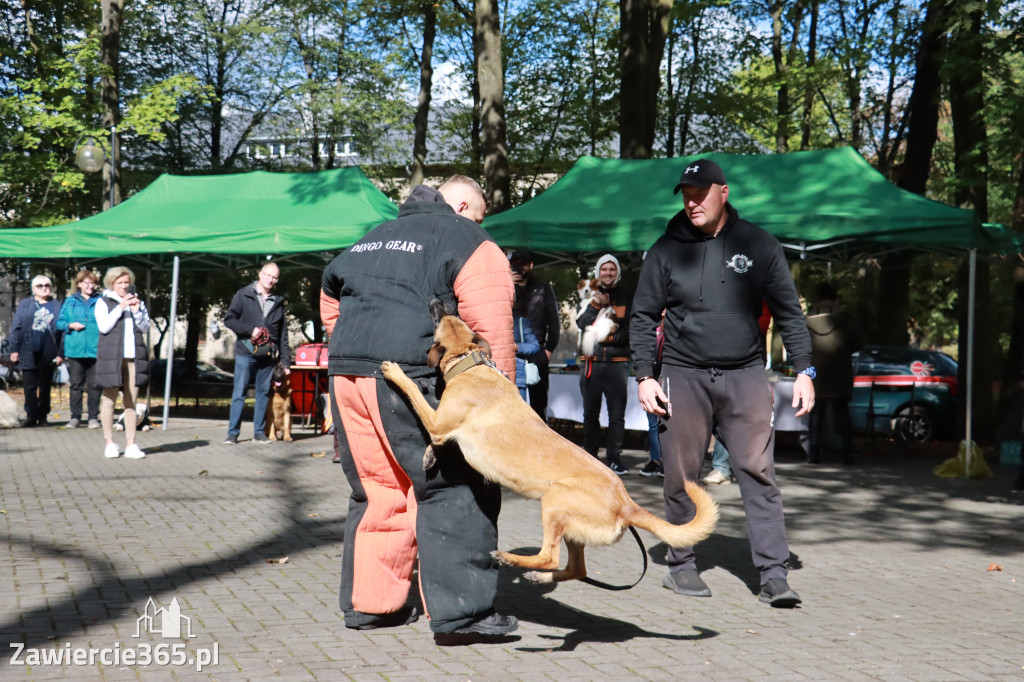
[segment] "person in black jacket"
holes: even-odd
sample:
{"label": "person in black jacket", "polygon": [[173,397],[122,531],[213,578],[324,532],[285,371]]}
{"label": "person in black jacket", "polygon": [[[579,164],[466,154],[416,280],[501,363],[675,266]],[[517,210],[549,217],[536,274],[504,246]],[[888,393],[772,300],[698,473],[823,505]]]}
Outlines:
{"label": "person in black jacket", "polygon": [[620,286],[621,268],[617,259],[612,254],[605,254],[598,259],[595,269],[600,288],[589,301],[585,301],[577,319],[578,326],[582,331],[595,322],[602,310],[610,309],[611,318],[619,327],[610,335],[596,342],[592,355],[582,355],[580,386],[583,399],[584,449],[593,456],[597,457],[600,432],[600,417],[602,397],[606,400],[608,417],[606,456],[609,467],[618,475],[625,475],[630,472],[621,462],[622,445],[625,433],[625,418],[630,349],[629,322],[633,298],[632,293]]}
{"label": "person in black jacket", "polygon": [[805,446],[808,463],[819,464],[832,431],[829,421],[839,437],[841,455],[845,464],[855,464],[852,440],[852,428],[849,413],[849,404],[852,394],[854,377],[851,356],[863,347],[863,337],[858,325],[838,306],[836,290],[826,281],[818,286],[814,305],[808,309],[807,325],[811,335],[814,363],[817,373],[815,380],[816,409],[810,415],[806,440],[802,436],[801,443]]}
{"label": "person in black jacket", "polygon": [[[272,293],[280,277],[279,267],[274,262],[267,262],[262,267],[255,283],[244,286],[235,294],[224,319],[225,325],[236,334],[234,380],[226,444],[237,443],[248,384],[255,376],[254,443],[270,443],[264,432],[269,391],[274,367],[279,362],[284,365],[286,374],[290,374],[290,357],[284,299]],[[254,350],[269,343],[276,345],[280,358],[254,356]]]}
{"label": "person in black jacket", "polygon": [[[746,513],[753,560],[760,573],[760,600],[775,607],[793,607],[802,600],[787,584],[789,549],[786,537],[781,494],[774,475],[774,411],[772,394],[764,370],[758,321],[766,301],[798,374],[794,385],[793,404],[799,417],[813,409],[814,395],[811,343],[794,283],[779,242],[766,231],[742,219],[728,202],[729,190],[722,168],[705,158],[688,165],[674,191],[683,191],[684,209],[670,220],[666,232],[649,250],[640,274],[631,323],[631,341],[640,402],[645,411],[661,416],[667,521],[680,525],[694,517],[694,505],[684,491],[683,481],[697,481],[712,433],[729,451]],[[683,595],[709,597],[711,592],[697,571],[693,548],[670,548],[666,558],[670,571],[663,585]],[[660,382],[654,378],[655,332],[662,310],[666,310]]]}
{"label": "person in black jacket", "polygon": [[515,348],[512,331],[513,286],[506,256],[481,227],[487,203],[475,180],[456,175],[436,189],[422,185],[414,188],[394,219],[381,224],[335,258],[323,273],[320,311],[329,340],[330,393],[334,423],[344,436],[339,458],[351,491],[345,527],[339,600],[346,628],[365,630],[406,624],[418,619],[418,607],[407,602],[412,585],[418,585],[436,642],[448,644],[470,643],[480,636],[504,636],[519,628],[515,616],[495,612],[499,564],[491,557],[497,546],[497,521],[501,503],[500,488],[470,468],[456,447],[445,451],[429,471],[424,470],[423,455],[430,441],[406,397],[380,374],[381,361],[397,362],[436,409],[445,381],[428,362],[434,331],[429,302],[438,298],[489,343],[493,365],[515,381]]}
{"label": "person in black jacket", "polygon": [[524,250],[513,250],[509,256],[512,278],[516,293],[515,308],[526,317],[541,347],[540,351],[525,358],[539,367],[541,381],[528,387],[529,402],[536,413],[546,422],[549,386],[549,365],[552,354],[556,348],[560,337],[561,327],[557,300],[550,284],[540,281],[531,274],[534,266],[531,252]]}
{"label": "person in black jacket", "polygon": [[54,367],[61,364],[62,332],[55,326],[63,303],[53,297],[51,279],[45,275],[37,275],[31,281],[32,295],[19,302],[12,321],[11,334],[11,361],[21,370],[24,389],[26,418],[23,427],[46,426],[51,406],[50,395]]}

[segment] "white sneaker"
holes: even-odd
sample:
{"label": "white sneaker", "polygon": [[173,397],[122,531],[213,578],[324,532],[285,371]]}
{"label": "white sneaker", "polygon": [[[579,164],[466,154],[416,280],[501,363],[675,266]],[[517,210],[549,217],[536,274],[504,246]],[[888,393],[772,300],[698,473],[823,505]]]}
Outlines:
{"label": "white sneaker", "polygon": [[104,457],[110,459],[114,459],[120,457],[120,452],[117,443],[111,443],[107,444],[104,450]]}
{"label": "white sneaker", "polygon": [[135,444],[133,443],[128,445],[127,446],[124,453],[124,457],[131,459],[138,459],[145,458],[145,453]]}
{"label": "white sneaker", "polygon": [[730,477],[725,476],[722,472],[717,469],[713,469],[707,476],[702,479],[705,484],[710,485],[729,484],[732,482]]}

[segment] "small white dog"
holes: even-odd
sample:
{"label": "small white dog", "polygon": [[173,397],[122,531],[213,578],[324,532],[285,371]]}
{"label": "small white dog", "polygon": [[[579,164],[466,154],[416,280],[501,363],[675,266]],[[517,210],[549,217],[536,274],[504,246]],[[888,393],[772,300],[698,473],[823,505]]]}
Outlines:
{"label": "small white dog", "polygon": [[[149,412],[149,408],[148,404],[140,402],[136,402],[135,410],[137,417],[137,430],[142,431],[149,431],[151,428],[151,423],[148,416]],[[124,431],[124,416],[123,412],[112,428],[116,431]]]}
{"label": "small white dog", "polygon": [[609,306],[600,310],[594,322],[583,330],[581,340],[580,347],[582,355],[587,356],[593,356],[596,347],[598,343],[607,338],[618,330],[618,326],[613,317],[614,309]]}
{"label": "small white dog", "polygon": [[16,403],[6,392],[7,385],[3,379],[0,379],[0,428],[13,428],[18,426],[18,415],[19,409]]}

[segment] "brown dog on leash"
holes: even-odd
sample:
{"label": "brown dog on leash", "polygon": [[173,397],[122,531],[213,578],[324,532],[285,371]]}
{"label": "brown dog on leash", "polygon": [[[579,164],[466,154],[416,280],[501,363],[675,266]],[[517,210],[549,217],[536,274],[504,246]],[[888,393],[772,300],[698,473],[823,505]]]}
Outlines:
{"label": "brown dog on leash", "polygon": [[289,442],[293,440],[291,436],[291,394],[290,377],[285,372],[284,364],[279,363],[274,367],[271,383],[264,432],[272,442],[278,440],[278,433],[282,433],[282,440]]}
{"label": "brown dog on leash", "polygon": [[[488,479],[526,497],[541,500],[544,537],[541,551],[532,557],[497,551],[492,554],[502,564],[533,569],[523,577],[535,582],[555,582],[585,578],[584,546],[588,544],[610,544],[618,540],[629,525],[648,530],[673,547],[688,547],[707,538],[717,523],[719,509],[708,493],[696,483],[686,482],[686,491],[697,507],[695,518],[685,525],[673,525],[644,510],[631,499],[619,477],[600,461],[549,428],[524,400],[513,383],[490,363],[490,345],[436,299],[429,304],[435,323],[434,342],[428,354],[428,365],[441,368],[447,382],[436,412],[425,400],[420,391],[396,363],[384,362],[381,366],[383,376],[406,394],[435,447],[452,440],[458,443],[467,463]],[[560,545],[564,537],[570,555],[565,569],[558,570]],[[429,445],[424,457],[424,468],[434,465],[434,448]]]}

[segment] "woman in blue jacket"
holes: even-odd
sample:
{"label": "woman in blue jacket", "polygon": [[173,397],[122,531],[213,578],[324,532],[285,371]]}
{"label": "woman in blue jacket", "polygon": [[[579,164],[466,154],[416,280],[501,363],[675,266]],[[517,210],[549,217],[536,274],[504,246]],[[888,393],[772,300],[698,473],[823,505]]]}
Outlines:
{"label": "woman in blue jacket", "polygon": [[56,320],[60,312],[61,302],[52,298],[52,283],[49,277],[38,274],[31,282],[33,295],[20,301],[13,317],[11,332],[12,344],[11,359],[22,372],[27,419],[22,426],[29,427],[47,425],[47,416],[50,411],[50,393],[54,368],[61,363],[59,331],[56,327]]}
{"label": "woman in blue jacket", "polygon": [[517,313],[513,315],[514,339],[516,346],[516,385],[519,389],[521,395],[526,401],[527,393],[526,361],[532,356],[541,352],[541,346],[533,331],[529,319],[525,316]]}
{"label": "woman in blue jacket", "polygon": [[63,356],[67,363],[70,381],[70,419],[65,428],[77,428],[81,422],[83,397],[83,387],[87,393],[87,415],[89,428],[99,428],[99,410],[101,391],[95,384],[96,353],[99,333],[94,310],[98,297],[96,290],[98,283],[98,274],[83,268],[76,276],[75,285],[78,290],[65,300],[56,324],[58,330],[63,332]]}

